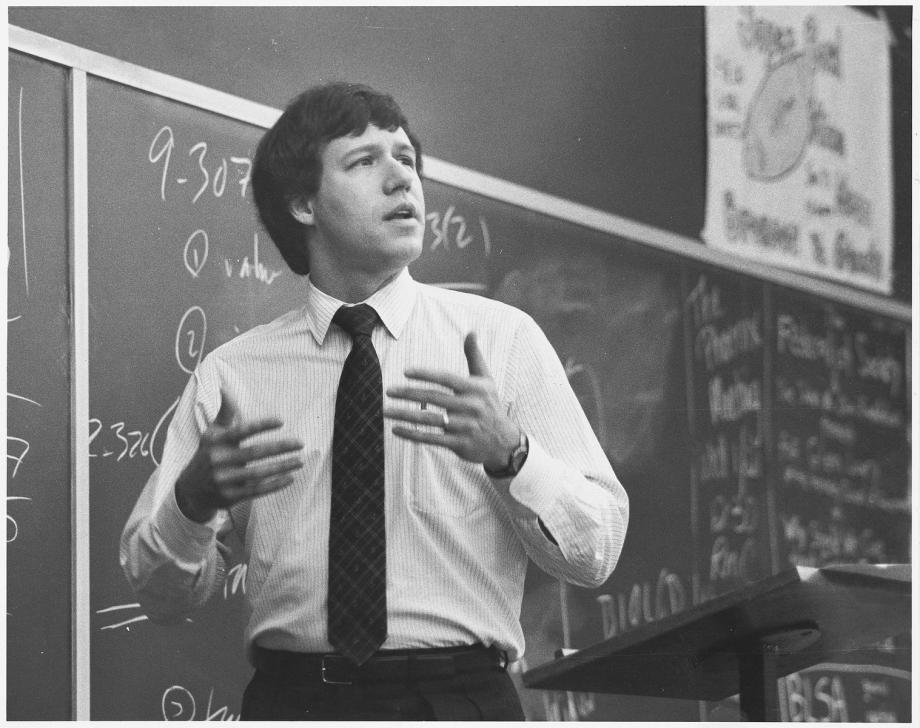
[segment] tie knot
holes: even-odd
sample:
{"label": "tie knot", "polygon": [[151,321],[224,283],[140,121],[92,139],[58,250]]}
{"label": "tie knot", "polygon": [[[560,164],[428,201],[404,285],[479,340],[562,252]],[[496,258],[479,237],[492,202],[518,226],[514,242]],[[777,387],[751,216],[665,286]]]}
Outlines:
{"label": "tie knot", "polygon": [[353,338],[361,335],[370,336],[378,320],[378,313],[369,304],[361,304],[354,306],[343,306],[338,309],[333,317],[333,321],[349,333]]}

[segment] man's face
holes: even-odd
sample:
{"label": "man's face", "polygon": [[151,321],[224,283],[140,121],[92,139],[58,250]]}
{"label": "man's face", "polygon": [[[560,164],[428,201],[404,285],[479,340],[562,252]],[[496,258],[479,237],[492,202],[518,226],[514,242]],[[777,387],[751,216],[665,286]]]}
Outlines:
{"label": "man's face", "polygon": [[313,233],[309,241],[311,264],[329,264],[339,273],[361,272],[371,274],[392,273],[409,264],[421,254],[424,230],[425,208],[421,182],[416,170],[416,153],[403,128],[391,132],[369,124],[363,134],[336,138],[328,143],[321,154],[323,168],[318,191],[308,202],[312,213]]}

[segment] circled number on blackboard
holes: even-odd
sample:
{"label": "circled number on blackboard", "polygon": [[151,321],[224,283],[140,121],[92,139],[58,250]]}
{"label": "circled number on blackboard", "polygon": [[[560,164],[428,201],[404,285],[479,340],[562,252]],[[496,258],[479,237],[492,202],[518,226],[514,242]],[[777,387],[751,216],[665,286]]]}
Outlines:
{"label": "circled number on blackboard", "polygon": [[173,685],[164,692],[161,699],[161,707],[163,719],[167,721],[186,721],[199,720],[214,721],[239,720],[239,717],[230,712],[228,706],[222,706],[218,708],[213,708],[214,694],[214,689],[210,688],[205,714],[197,716],[197,704],[192,692],[183,686],[179,685]]}

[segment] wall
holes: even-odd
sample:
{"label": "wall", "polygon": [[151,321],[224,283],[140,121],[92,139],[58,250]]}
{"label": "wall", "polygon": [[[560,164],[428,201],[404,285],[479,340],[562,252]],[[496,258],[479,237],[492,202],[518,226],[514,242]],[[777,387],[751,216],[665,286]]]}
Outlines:
{"label": "wall", "polygon": [[[441,159],[697,239],[703,224],[705,167],[703,7],[618,7],[317,7],[313,8],[179,7],[9,8],[10,23],[125,60],[278,108],[306,85],[328,79],[362,80],[390,91],[401,101],[429,152]],[[893,33],[894,129],[898,149],[910,149],[910,6],[886,7]],[[896,156],[896,292],[903,301],[910,298],[910,152]]]}
{"label": "wall", "polygon": [[390,91],[401,101],[429,153],[448,161],[696,238],[702,226],[704,160],[703,67],[703,14],[701,8],[225,8],[83,8],[10,8],[10,23],[278,108],[311,82],[336,78],[362,80]]}

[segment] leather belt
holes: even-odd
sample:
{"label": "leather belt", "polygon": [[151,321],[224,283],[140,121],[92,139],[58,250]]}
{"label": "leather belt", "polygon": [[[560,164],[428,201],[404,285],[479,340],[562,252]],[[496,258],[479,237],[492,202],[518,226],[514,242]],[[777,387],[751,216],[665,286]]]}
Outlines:
{"label": "leather belt", "polygon": [[379,651],[359,667],[343,656],[332,653],[302,653],[267,649],[254,645],[252,657],[255,668],[285,682],[320,682],[332,685],[366,684],[380,682],[409,682],[441,679],[459,674],[494,669],[504,669],[507,665],[507,654],[497,648],[478,644],[466,647]]}

